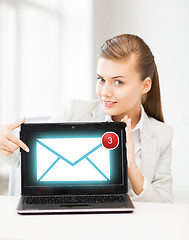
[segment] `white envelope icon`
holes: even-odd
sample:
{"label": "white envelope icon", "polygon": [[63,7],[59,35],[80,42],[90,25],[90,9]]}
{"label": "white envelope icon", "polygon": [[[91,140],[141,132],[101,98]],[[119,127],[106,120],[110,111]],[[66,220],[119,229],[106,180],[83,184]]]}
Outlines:
{"label": "white envelope icon", "polygon": [[37,139],[36,144],[37,166],[37,180],[40,181],[106,181],[110,180],[110,151],[103,148],[100,137],[95,138],[43,138]]}

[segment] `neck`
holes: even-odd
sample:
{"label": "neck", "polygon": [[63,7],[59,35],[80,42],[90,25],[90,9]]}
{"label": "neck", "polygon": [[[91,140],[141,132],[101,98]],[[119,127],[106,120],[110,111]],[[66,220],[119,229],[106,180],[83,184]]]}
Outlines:
{"label": "neck", "polygon": [[132,109],[131,109],[128,111],[120,115],[114,116],[112,116],[112,120],[116,122],[120,122],[122,118],[124,118],[127,114],[128,118],[131,118],[131,129],[132,129],[136,126],[139,121],[141,117],[141,107],[140,105],[136,107]]}

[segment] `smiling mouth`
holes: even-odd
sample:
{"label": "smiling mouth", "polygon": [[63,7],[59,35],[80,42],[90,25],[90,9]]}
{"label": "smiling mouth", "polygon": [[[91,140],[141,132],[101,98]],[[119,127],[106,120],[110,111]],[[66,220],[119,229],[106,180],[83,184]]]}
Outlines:
{"label": "smiling mouth", "polygon": [[111,107],[116,104],[116,102],[108,101],[104,101],[103,99],[103,105],[106,107]]}

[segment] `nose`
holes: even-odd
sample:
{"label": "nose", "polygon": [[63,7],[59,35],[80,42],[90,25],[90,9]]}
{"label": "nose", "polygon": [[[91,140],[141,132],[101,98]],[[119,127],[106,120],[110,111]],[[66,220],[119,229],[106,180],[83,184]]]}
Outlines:
{"label": "nose", "polygon": [[103,97],[111,97],[112,95],[112,89],[111,85],[107,82],[103,87],[101,94]]}

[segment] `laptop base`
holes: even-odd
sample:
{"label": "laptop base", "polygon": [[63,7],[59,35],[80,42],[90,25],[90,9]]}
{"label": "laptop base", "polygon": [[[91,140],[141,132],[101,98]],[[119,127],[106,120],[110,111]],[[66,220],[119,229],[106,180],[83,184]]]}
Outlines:
{"label": "laptop base", "polygon": [[21,197],[17,208],[17,213],[20,214],[63,214],[84,213],[131,213],[134,211],[134,207],[128,195],[125,196],[125,201],[123,202],[111,203],[90,203],[66,204],[24,204],[25,200],[24,196]]}

